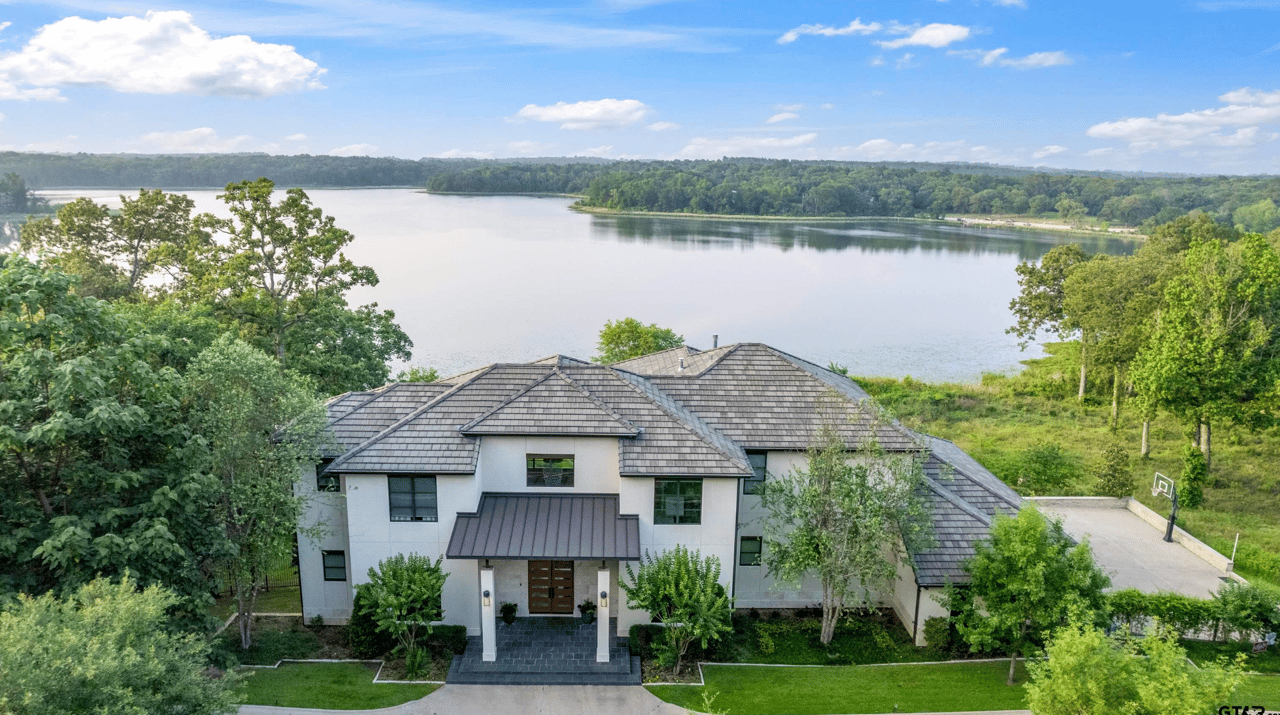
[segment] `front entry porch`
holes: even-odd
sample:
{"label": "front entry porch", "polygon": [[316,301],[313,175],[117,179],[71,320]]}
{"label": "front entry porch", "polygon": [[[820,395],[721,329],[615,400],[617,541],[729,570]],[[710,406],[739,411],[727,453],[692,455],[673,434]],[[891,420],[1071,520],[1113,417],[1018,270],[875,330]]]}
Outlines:
{"label": "front entry porch", "polygon": [[[454,656],[446,682],[451,684],[606,685],[637,685],[641,684],[640,659],[630,655],[626,638],[611,636],[608,662],[597,662],[598,624],[584,624],[579,618],[545,617],[517,618],[512,624],[496,623],[496,660],[484,661],[482,637],[470,637],[464,655]],[[608,633],[616,633],[616,618],[609,618]]]}

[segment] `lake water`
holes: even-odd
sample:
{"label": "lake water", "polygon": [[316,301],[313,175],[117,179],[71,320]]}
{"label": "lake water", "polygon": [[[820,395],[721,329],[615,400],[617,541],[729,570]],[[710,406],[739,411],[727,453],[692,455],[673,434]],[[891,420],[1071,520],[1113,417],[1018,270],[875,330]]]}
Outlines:
{"label": "lake water", "polygon": [[[938,222],[880,220],[792,223],[585,215],[568,209],[570,199],[509,196],[443,196],[402,189],[308,190],[313,202],[356,236],[346,255],[377,270],[381,284],[353,291],[352,305],[373,302],[392,310],[415,344],[413,364],[437,367],[443,376],[495,361],[528,361],[558,352],[586,359],[595,353],[598,332],[607,320],[629,316],[676,330],[693,347],[708,348],[717,333],[721,343],[763,342],[822,365],[834,360],[858,375],[910,376],[930,381],[976,381],[982,372],[1016,372],[1021,360],[1041,354],[1034,346],[1023,353],[1005,330],[1013,321],[1007,306],[1018,290],[1014,268],[1020,261],[1035,260],[1056,245],[1082,238],[1058,232],[972,228]],[[1086,239],[1086,250],[1120,255],[1133,252],[1132,241],[1100,237]],[[39,192],[57,203],[81,194],[119,206],[118,191]],[[186,191],[202,210],[226,215],[215,191]]]}

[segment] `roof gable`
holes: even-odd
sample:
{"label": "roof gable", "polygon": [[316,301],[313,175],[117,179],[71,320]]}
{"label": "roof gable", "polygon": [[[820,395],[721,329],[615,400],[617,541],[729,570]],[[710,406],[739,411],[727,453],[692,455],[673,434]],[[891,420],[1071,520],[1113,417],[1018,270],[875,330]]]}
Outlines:
{"label": "roof gable", "polygon": [[566,375],[558,368],[554,368],[542,378],[485,413],[458,428],[463,435],[545,435],[634,437],[640,433],[639,428]]}

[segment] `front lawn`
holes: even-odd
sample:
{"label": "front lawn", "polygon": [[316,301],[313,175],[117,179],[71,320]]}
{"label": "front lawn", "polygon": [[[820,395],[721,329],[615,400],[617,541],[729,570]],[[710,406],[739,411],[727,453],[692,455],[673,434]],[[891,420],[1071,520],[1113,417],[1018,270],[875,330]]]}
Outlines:
{"label": "front lawn", "polygon": [[1261,705],[1271,712],[1280,709],[1280,676],[1270,675],[1248,676],[1232,697],[1232,705]]}
{"label": "front lawn", "polygon": [[[873,666],[838,666],[799,668],[756,666],[703,666],[706,686],[645,686],[658,697],[681,707],[699,709],[704,703],[704,691],[715,696],[712,707],[729,715],[763,715],[777,713],[808,715],[839,713],[874,713],[1025,709],[1024,694],[1021,684],[1012,687],[1005,685],[1008,662],[989,662],[934,665]],[[1018,683],[1025,683],[1026,675],[1020,660],[1018,668]]]}
{"label": "front lawn", "polygon": [[1244,670],[1252,672],[1273,674],[1280,673],[1280,648],[1273,647],[1262,653],[1252,654],[1252,644],[1245,642],[1231,642],[1227,643],[1190,640],[1184,640],[1180,643],[1186,650],[1189,657],[1198,665],[1215,662],[1221,655],[1231,661],[1239,653],[1245,653],[1247,658],[1244,664]]}
{"label": "front lawn", "polygon": [[377,663],[287,663],[275,669],[242,669],[245,678],[243,689],[246,704],[306,708],[319,708],[349,710],[385,708],[420,699],[440,687],[435,684],[374,684],[373,678],[377,670]]}

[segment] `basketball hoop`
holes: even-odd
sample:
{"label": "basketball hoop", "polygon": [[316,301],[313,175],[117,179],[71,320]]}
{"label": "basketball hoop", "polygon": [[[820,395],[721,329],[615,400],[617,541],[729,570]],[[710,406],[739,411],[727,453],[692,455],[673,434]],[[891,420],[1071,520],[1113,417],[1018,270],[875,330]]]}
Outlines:
{"label": "basketball hoop", "polygon": [[1157,472],[1153,480],[1152,493],[1153,497],[1165,496],[1172,501],[1172,510],[1169,518],[1164,541],[1171,542],[1178,509],[1178,499],[1176,486],[1173,480]]}

